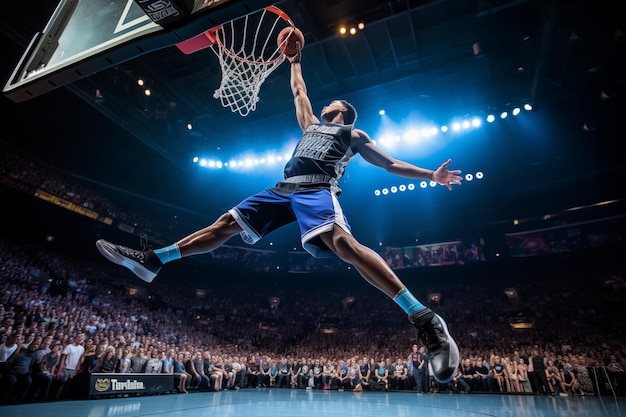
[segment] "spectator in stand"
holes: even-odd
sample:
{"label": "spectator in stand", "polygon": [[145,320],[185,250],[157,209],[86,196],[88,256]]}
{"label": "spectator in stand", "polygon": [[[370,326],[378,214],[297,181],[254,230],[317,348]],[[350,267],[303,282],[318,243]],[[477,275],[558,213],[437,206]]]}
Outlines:
{"label": "spectator in stand", "polygon": [[335,366],[332,360],[328,357],[323,364],[322,383],[322,389],[330,389],[332,381],[336,372]]}
{"label": "spectator in stand", "polygon": [[278,375],[276,385],[279,388],[284,388],[290,386],[290,366],[286,357],[282,356],[278,365]]}
{"label": "spectator in stand", "polygon": [[303,357],[299,362],[301,364],[300,369],[298,380],[298,388],[305,388],[308,386],[308,382],[309,378],[312,373],[312,368],[313,364],[310,361]]}
{"label": "spectator in stand", "polygon": [[518,365],[516,361],[512,360],[507,356],[504,360],[504,364],[506,368],[506,374],[507,392],[520,392],[520,387],[518,379]]}
{"label": "spectator in stand", "polygon": [[244,383],[244,387],[257,387],[259,384],[258,380],[259,368],[259,364],[257,356],[252,355],[247,362],[246,380]]}
{"label": "spectator in stand", "polygon": [[241,355],[239,359],[239,361],[242,367],[241,377],[239,386],[242,388],[247,387],[248,376],[249,368],[249,359],[246,355]]}
{"label": "spectator in stand", "polygon": [[357,360],[353,357],[347,361],[347,364],[349,369],[348,374],[349,382],[350,380],[349,387],[350,389],[354,390],[355,386],[358,385],[359,381],[359,374],[360,368]]}
{"label": "spectator in stand", "polygon": [[535,389],[536,392],[543,395],[546,395],[550,393],[550,390],[546,374],[547,365],[546,358],[540,354],[538,349],[534,348],[530,357],[529,361],[532,365],[533,371],[532,375]]}
{"label": "spectator in stand", "polygon": [[221,372],[223,376],[223,384],[222,389],[232,389],[232,379],[234,375],[230,362],[228,357],[221,356],[217,356],[215,362],[215,366],[214,368]]}
{"label": "spectator in stand", "polygon": [[51,347],[53,340],[52,336],[46,336],[40,341],[39,347],[35,353],[33,360],[33,365],[39,366],[43,359],[45,355],[51,352]]}
{"label": "spectator in stand", "polygon": [[394,368],[394,372],[392,381],[392,385],[394,390],[408,390],[409,385],[408,382],[408,370],[406,367],[402,358],[398,357],[395,364]]}
{"label": "spectator in stand", "polygon": [[183,352],[179,352],[176,356],[173,369],[175,380],[178,384],[178,391],[181,393],[188,393],[187,388],[188,385],[191,380],[191,375],[186,372],[185,365],[185,356]]}
{"label": "spectator in stand", "polygon": [[[430,388],[430,382],[428,366],[428,356],[426,353],[426,349],[423,345],[418,349],[419,357],[417,366],[413,372],[417,369],[417,373],[415,377],[415,381],[417,388],[417,392],[423,394],[429,392]],[[412,365],[415,366],[415,361]]]}
{"label": "spectator in stand", "polygon": [[485,361],[482,356],[477,356],[476,360],[475,369],[476,372],[475,377],[475,385],[477,391],[490,392],[492,383],[492,377],[490,373],[489,363],[486,359]]}
{"label": "spectator in stand", "polygon": [[114,346],[108,346],[105,351],[103,355],[99,358],[99,365],[96,372],[103,373],[116,373],[116,367],[118,362],[118,358],[116,355]]}
{"label": "spectator in stand", "polygon": [[607,362],[606,367],[608,372],[625,372],[625,369],[623,364],[618,360],[616,355],[615,354],[611,354],[606,362]]}
{"label": "spectator in stand", "polygon": [[555,364],[554,360],[548,358],[545,373],[550,393],[558,395],[565,392],[564,388],[563,383],[560,372],[558,368]]}
{"label": "spectator in stand", "polygon": [[22,402],[25,398],[29,390],[32,383],[32,378],[30,374],[30,370],[36,350],[39,348],[39,342],[35,341],[30,343],[28,348],[22,349],[15,355],[10,358],[7,368],[0,378],[0,403],[5,403],[9,400],[15,398],[18,402]]}
{"label": "spectator in stand", "polygon": [[172,374],[174,373],[175,351],[172,349],[168,349],[166,353],[164,355],[161,361],[161,373],[168,374]]}
{"label": "spectator in stand", "polygon": [[[31,399],[35,399],[48,400],[50,388],[52,384],[53,378],[49,370],[55,367],[60,358],[60,344],[56,344],[52,349],[50,347],[54,340],[49,336],[44,338],[40,347],[34,354],[31,370],[32,383],[29,395],[27,396]],[[54,349],[55,351],[55,363],[49,364],[47,360]]]}
{"label": "spectator in stand", "polygon": [[237,389],[235,383],[236,373],[233,369],[231,357],[227,356],[224,360],[221,360],[219,364],[220,368],[224,370],[224,378],[226,382],[226,386],[225,389],[229,390],[233,390]]}
{"label": "spectator in stand", "polygon": [[388,371],[385,365],[385,360],[381,358],[381,360],[377,363],[374,374],[376,378],[376,389],[381,390],[388,391],[389,387],[389,378]]}
{"label": "spectator in stand", "polygon": [[69,386],[67,394],[71,398],[85,398],[88,396],[89,388],[89,384],[91,373],[96,371],[99,366],[99,359],[102,355],[103,349],[102,345],[95,345],[92,343],[87,346],[80,360],[75,374],[69,381]]}
{"label": "spectator in stand", "polygon": [[574,396],[580,394],[580,384],[577,378],[576,372],[574,369],[574,365],[570,362],[568,357],[565,357],[561,371],[561,378],[563,382],[564,393]]}
{"label": "spectator in stand", "polygon": [[22,344],[23,338],[22,333],[14,332],[7,335],[5,333],[5,340],[0,345],[0,375],[7,369],[9,359],[19,353],[19,350]]}
{"label": "spectator in stand", "polygon": [[85,341],[85,333],[80,333],[75,335],[72,342],[65,346],[61,354],[60,363],[57,369],[55,380],[57,386],[54,389],[56,399],[59,399],[65,396],[69,381],[74,377],[79,367],[79,363],[85,351],[83,344]]}
{"label": "spectator in stand", "polygon": [[463,381],[469,386],[472,391],[478,390],[479,385],[476,378],[477,378],[475,365],[476,361],[467,358],[462,361],[461,369],[462,377]]}
{"label": "spectator in stand", "polygon": [[118,362],[117,369],[117,373],[131,373],[132,371],[131,367],[132,361],[132,349],[128,346],[123,346],[120,357]]}
{"label": "spectator in stand", "polygon": [[184,355],[183,361],[185,368],[185,372],[190,375],[189,388],[193,390],[197,390],[202,382],[202,379],[196,369],[193,360],[193,356],[190,352],[185,352]]}
{"label": "spectator in stand", "polygon": [[336,370],[337,368],[336,374],[331,385],[332,386],[339,390],[343,390],[349,386],[349,378],[348,374],[349,372],[349,368],[346,363],[344,359],[338,359]]}
{"label": "spectator in stand", "polygon": [[430,392],[433,378],[432,379],[433,374],[430,359],[429,352],[427,352],[426,347],[422,345],[419,350],[421,359],[424,363],[422,367],[421,378],[423,379],[422,384],[422,392],[426,393]]}
{"label": "spectator in stand", "polygon": [[[363,356],[359,361],[358,382],[357,386],[355,386],[355,390],[361,391],[364,390],[369,390],[369,384],[371,373],[370,371],[369,360],[367,356]],[[403,363],[405,369],[407,364]],[[407,371],[407,378],[409,378],[408,373],[408,368]],[[409,383],[407,380],[407,386]]]}
{"label": "spectator in stand", "polygon": [[157,374],[162,372],[162,359],[160,356],[158,351],[155,349],[151,351],[150,356],[146,363],[145,373]]}
{"label": "spectator in stand", "polygon": [[459,368],[452,381],[448,382],[445,388],[454,393],[470,393],[470,386],[464,381],[463,374],[460,368]]}
{"label": "spectator in stand", "polygon": [[235,356],[232,360],[232,364],[231,364],[233,371],[234,375],[233,380],[233,389],[240,389],[244,387],[246,376],[247,370],[246,361],[246,357],[239,357]]}
{"label": "spectator in stand", "polygon": [[415,381],[416,389],[418,393],[424,393],[428,391],[428,385],[424,384],[425,379],[424,375],[427,374],[427,365],[425,361],[422,357],[420,350],[417,344],[413,344],[411,356],[413,364],[413,372]]}
{"label": "spectator in stand", "polygon": [[492,363],[493,376],[497,384],[497,389],[498,387],[499,392],[507,392],[506,388],[506,368],[502,361],[501,357],[499,355],[495,355],[493,365]]}
{"label": "spectator in stand", "polygon": [[258,383],[257,387],[267,387],[269,384],[269,376],[268,374],[270,366],[270,361],[271,361],[269,357],[265,357],[260,360],[259,369],[257,376]]}
{"label": "spectator in stand", "polygon": [[138,346],[136,346],[131,357],[130,372],[135,373],[142,373],[146,372],[146,367],[148,360],[146,353],[145,348]]}
{"label": "spectator in stand", "polygon": [[[211,390],[211,381],[209,377],[205,372],[204,368],[205,369],[203,356],[203,352],[198,350],[193,356],[191,361],[193,366],[193,368],[196,372],[196,377],[200,382],[198,386],[198,390],[203,392],[207,392]],[[233,379],[234,382],[234,376]]]}
{"label": "spectator in stand", "polygon": [[586,365],[587,361],[585,357],[581,355],[577,357],[572,355],[572,366],[579,384],[580,388],[580,394],[585,395],[592,394],[594,391],[593,383],[590,377],[588,369]]}
{"label": "spectator in stand", "polygon": [[298,388],[299,384],[299,379],[302,367],[298,360],[295,357],[289,367],[290,375],[290,387],[293,388]]}
{"label": "spectator in stand", "polygon": [[314,388],[317,389],[321,389],[323,386],[322,380],[323,372],[323,366],[321,362],[321,359],[317,358],[313,360],[313,366],[312,371],[313,369]]}
{"label": "spectator in stand", "polygon": [[274,359],[270,359],[269,363],[268,374],[268,382],[269,380],[268,386],[271,387],[276,387],[277,385],[277,381],[279,374],[279,370],[277,361]]}
{"label": "spectator in stand", "polygon": [[190,385],[190,389],[195,390],[199,390],[203,382],[203,379],[200,374],[197,368],[199,362],[196,358],[197,352],[189,353],[191,352],[185,352],[184,361],[185,367],[185,371],[191,376]]}
{"label": "spectator in stand", "polygon": [[408,379],[409,377],[408,384],[409,385],[408,389],[412,391],[416,390],[415,375],[414,377],[413,363],[412,356],[413,355],[409,354],[404,362],[405,365],[407,369]]}
{"label": "spectator in stand", "polygon": [[518,383],[519,381],[520,392],[528,393],[532,392],[532,389],[529,377],[528,370],[528,366],[524,358],[520,357],[519,363],[517,367],[518,369]]}
{"label": "spectator in stand", "polygon": [[34,332],[27,332],[25,333],[23,332],[24,335],[21,346],[24,350],[25,349],[34,341],[36,337],[36,333]]}

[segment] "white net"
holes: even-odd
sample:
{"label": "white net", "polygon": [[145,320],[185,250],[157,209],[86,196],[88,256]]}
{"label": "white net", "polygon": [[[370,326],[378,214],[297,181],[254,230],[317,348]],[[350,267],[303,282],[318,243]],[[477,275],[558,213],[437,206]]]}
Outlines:
{"label": "white net", "polygon": [[213,94],[214,98],[219,99],[222,105],[244,116],[255,110],[261,86],[266,79],[286,58],[276,43],[279,32],[284,28],[293,25],[287,16],[276,7],[270,6],[222,25],[214,33],[216,41],[211,48],[218,57],[222,72],[222,76],[220,85]]}

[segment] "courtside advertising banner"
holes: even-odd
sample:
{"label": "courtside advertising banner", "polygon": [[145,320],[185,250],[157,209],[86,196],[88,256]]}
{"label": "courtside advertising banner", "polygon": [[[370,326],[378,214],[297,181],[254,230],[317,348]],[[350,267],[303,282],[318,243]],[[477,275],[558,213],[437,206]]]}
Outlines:
{"label": "courtside advertising banner", "polygon": [[174,391],[174,376],[167,374],[130,374],[92,373],[90,379],[90,396],[122,394],[150,394],[170,391]]}

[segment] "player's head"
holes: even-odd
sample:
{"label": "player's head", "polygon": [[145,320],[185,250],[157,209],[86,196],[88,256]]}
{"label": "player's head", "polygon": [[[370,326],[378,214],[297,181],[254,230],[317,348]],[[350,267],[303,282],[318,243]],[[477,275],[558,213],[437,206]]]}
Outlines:
{"label": "player's head", "polygon": [[354,124],[357,118],[357,114],[356,110],[352,104],[345,100],[336,100],[339,102],[344,106],[344,110],[342,111],[344,120],[344,124]]}
{"label": "player's head", "polygon": [[332,122],[339,112],[343,115],[343,124],[354,124],[356,120],[357,116],[356,110],[353,105],[345,100],[339,99],[334,100],[322,109],[321,115],[323,122]]}

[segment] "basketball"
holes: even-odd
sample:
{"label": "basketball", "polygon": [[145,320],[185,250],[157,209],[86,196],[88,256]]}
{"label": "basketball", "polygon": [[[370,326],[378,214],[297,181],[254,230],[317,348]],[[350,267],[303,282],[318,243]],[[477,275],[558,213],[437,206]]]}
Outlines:
{"label": "basketball", "polygon": [[299,42],[300,44],[300,48],[301,50],[304,46],[305,41],[303,33],[297,28],[293,27],[287,27],[281,30],[277,38],[277,43],[278,47],[282,50],[285,55],[290,57],[297,54],[297,48],[296,43]]}

